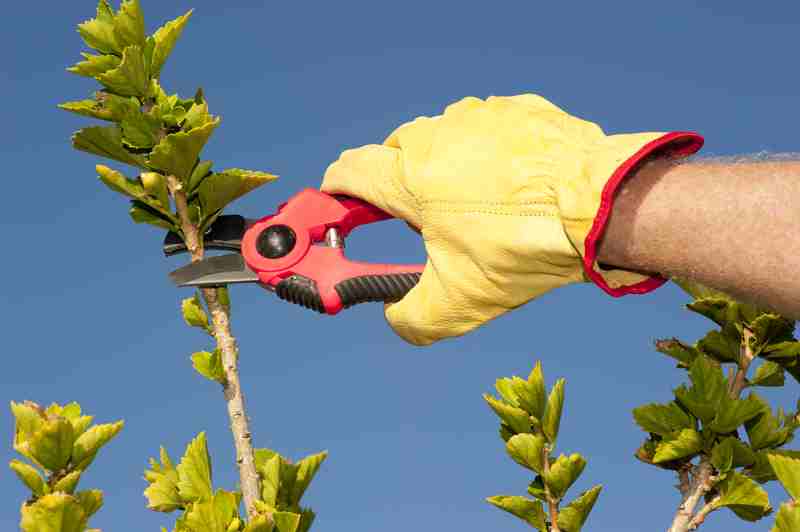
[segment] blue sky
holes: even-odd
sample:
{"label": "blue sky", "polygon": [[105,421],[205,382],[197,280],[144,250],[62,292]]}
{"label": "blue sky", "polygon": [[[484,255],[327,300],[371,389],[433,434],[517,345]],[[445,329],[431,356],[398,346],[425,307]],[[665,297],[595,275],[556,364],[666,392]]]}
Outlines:
{"label": "blue sky", "polygon": [[[272,171],[282,179],[235,204],[233,211],[261,217],[300,188],[317,186],[327,165],[347,148],[380,141],[396,126],[419,115],[433,115],[460,97],[536,92],[611,132],[694,130],[706,136],[705,154],[798,151],[797,48],[800,4],[672,1],[668,8],[645,2],[422,2],[231,2],[142,0],[149,30],[193,7],[197,11],[162,75],[163,86],[187,96],[202,85],[212,109],[224,119],[205,154],[220,168],[235,166]],[[524,530],[523,524],[482,501],[487,495],[523,493],[530,478],[505,455],[494,416],[480,397],[499,377],[526,373],[541,358],[548,383],[566,377],[566,405],[558,451],[584,453],[590,462],[577,487],[606,486],[585,530],[622,532],[665,529],[679,500],[670,474],[639,464],[631,455],[644,436],[631,419],[633,406],[668,399],[683,374],[650,347],[654,338],[675,336],[694,342],[711,324],[682,308],[688,298],[670,283],[651,294],[614,300],[592,285],[561,288],[467,336],[420,349],[394,338],[377,305],[365,305],[329,319],[284,303],[256,287],[235,287],[233,325],[241,347],[241,371],[256,444],[297,458],[326,448],[331,454],[304,500],[319,513],[315,531]],[[98,184],[92,169],[99,159],[71,150],[68,136],[89,121],[56,109],[57,102],[87,97],[95,84],[64,72],[83,48],[74,26],[93,14],[94,2],[13,2],[3,8],[0,148],[5,174],[0,222],[6,243],[1,262],[4,368],[0,375],[0,400],[78,401],[101,422],[124,418],[127,426],[82,479],[82,486],[104,488],[107,502],[92,523],[110,532],[155,530],[172,519],[144,509],[142,469],[163,443],[175,457],[198,431],[208,431],[216,486],[232,488],[237,479],[222,392],[192,372],[188,355],[210,345],[200,333],[183,326],[177,306],[190,293],[171,287],[166,274],[185,259],[164,259],[160,253],[161,232],[128,222],[126,202]],[[425,252],[417,236],[395,221],[363,229],[347,243],[353,256],[374,260],[423,261]],[[0,530],[15,529],[24,491],[7,468],[0,476]],[[743,524],[725,511],[713,514],[702,530],[731,532],[769,526]],[[13,423],[6,405],[0,409],[0,459],[10,460]],[[793,406],[797,388],[793,381],[784,392],[767,394],[779,404]],[[785,497],[780,489],[770,489],[774,506]]]}

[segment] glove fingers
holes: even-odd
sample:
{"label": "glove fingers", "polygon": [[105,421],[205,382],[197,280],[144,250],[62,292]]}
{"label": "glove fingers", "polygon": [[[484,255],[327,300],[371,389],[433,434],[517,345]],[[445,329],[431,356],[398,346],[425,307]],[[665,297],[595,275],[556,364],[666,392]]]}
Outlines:
{"label": "glove fingers", "polygon": [[414,198],[400,185],[404,170],[399,148],[377,145],[368,145],[357,148],[344,151],[337,160],[329,166],[324,175],[321,190],[325,192],[343,194],[361,199],[377,207],[398,218],[403,219],[415,226],[421,226]]}

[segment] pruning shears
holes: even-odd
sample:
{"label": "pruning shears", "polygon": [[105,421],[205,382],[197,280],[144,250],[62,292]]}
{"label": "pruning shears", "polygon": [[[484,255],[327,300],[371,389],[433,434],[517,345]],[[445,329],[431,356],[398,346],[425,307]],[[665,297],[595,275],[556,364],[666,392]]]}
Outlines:
{"label": "pruning shears", "polygon": [[[328,194],[311,188],[300,191],[279,207],[276,213],[256,220],[247,219],[237,215],[220,215],[204,235],[205,249],[227,250],[235,253],[207,258],[172,271],[170,278],[179,286],[213,287],[236,283],[258,283],[282,299],[325,314],[336,314],[343,309],[359,303],[373,301],[391,302],[399,300],[417,284],[424,266],[368,263],[349,260],[344,254],[344,240],[355,227],[392,218],[392,216],[370,204],[352,197]],[[170,231],[165,238],[163,249],[167,256],[188,251],[179,234]]]}

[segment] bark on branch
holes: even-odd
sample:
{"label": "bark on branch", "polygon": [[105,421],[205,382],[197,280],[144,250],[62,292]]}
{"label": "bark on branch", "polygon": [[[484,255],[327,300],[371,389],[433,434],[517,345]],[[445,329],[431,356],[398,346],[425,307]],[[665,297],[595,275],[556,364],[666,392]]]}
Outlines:
{"label": "bark on branch", "polygon": [[[260,487],[256,467],[251,435],[238,373],[238,351],[235,338],[231,331],[229,310],[220,302],[217,289],[204,287],[201,292],[211,316],[212,329],[221,357],[226,379],[223,385],[223,393],[226,403],[237,456],[241,488],[247,514],[251,517],[256,515],[255,501],[260,500]],[[175,202],[186,244],[191,256],[192,263],[203,259],[204,251],[201,237],[197,227],[190,221],[186,195],[179,180],[173,176],[167,176],[168,186]]]}

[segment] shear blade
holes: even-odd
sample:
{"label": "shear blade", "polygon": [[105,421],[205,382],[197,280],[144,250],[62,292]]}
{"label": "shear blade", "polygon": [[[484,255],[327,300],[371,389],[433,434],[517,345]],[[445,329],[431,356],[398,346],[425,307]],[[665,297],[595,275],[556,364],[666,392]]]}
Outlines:
{"label": "shear blade", "polygon": [[245,263],[243,257],[238,254],[225,255],[207,258],[201,261],[184,266],[170,273],[171,280],[179,286],[190,286],[209,287],[237,283],[258,282],[260,278]]}

